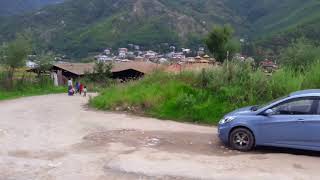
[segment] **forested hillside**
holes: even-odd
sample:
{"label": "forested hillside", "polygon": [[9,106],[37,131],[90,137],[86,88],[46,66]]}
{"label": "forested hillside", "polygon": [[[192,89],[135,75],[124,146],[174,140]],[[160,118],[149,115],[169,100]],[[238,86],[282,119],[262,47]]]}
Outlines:
{"label": "forested hillside", "polygon": [[62,0],[1,0],[0,3],[0,16],[7,16],[19,14],[23,14],[23,13],[31,11],[49,4],[54,4],[64,1]]}
{"label": "forested hillside", "polygon": [[117,47],[132,43],[141,45],[150,48],[158,48],[161,43],[192,47],[198,46],[201,42],[204,35],[216,24],[231,24],[236,30],[237,37],[247,37],[252,40],[258,40],[261,45],[269,47],[285,46],[293,37],[304,36],[314,40],[319,40],[320,0],[241,0],[166,0],[68,0],[63,3],[47,7],[33,12],[18,16],[10,17],[1,20],[0,29],[0,41],[6,41],[12,39],[17,32],[30,31],[37,37],[38,47],[77,57],[85,57],[91,52],[95,52],[107,47]]}

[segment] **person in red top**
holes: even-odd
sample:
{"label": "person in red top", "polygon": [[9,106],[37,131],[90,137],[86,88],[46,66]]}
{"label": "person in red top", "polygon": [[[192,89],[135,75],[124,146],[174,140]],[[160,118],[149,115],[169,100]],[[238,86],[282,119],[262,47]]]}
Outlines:
{"label": "person in red top", "polygon": [[80,96],[82,94],[84,87],[84,86],[81,82],[80,84]]}

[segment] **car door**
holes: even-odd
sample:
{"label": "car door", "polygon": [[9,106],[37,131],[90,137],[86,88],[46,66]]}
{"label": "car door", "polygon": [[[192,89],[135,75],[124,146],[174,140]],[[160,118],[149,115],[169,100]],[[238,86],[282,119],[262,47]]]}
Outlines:
{"label": "car door", "polygon": [[314,106],[314,115],[309,116],[305,118],[304,125],[304,133],[301,134],[301,135],[304,140],[303,145],[306,146],[317,148],[319,149],[320,147],[320,102],[318,98],[317,101],[315,108]]}
{"label": "car door", "polygon": [[288,100],[284,102],[278,104],[270,108],[274,113],[264,118],[259,125],[258,132],[260,140],[262,144],[269,145],[278,145],[282,146],[291,145],[289,146],[295,145],[299,146],[303,145],[305,140],[305,136],[300,136],[306,133],[305,125],[305,121],[309,119],[314,113],[313,108],[317,102],[313,97],[306,97],[304,98],[297,98]]}

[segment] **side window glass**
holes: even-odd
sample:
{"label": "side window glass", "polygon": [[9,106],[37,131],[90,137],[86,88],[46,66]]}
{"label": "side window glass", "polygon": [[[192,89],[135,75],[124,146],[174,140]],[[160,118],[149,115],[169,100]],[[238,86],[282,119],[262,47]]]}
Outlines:
{"label": "side window glass", "polygon": [[301,99],[297,100],[282,104],[271,109],[274,111],[275,115],[299,115],[312,114],[312,106],[314,101],[310,99]]}
{"label": "side window glass", "polygon": [[318,103],[317,114],[320,115],[320,101],[318,101]]}

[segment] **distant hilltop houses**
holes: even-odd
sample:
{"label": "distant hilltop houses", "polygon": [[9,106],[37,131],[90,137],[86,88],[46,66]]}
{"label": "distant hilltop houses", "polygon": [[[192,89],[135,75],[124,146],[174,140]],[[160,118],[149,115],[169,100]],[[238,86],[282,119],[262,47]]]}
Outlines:
{"label": "distant hilltop houses", "polygon": [[[169,47],[169,51],[165,52],[150,50],[144,50],[138,45],[129,44],[127,48],[117,48],[119,49],[106,48],[97,55],[94,56],[94,62],[113,63],[112,74],[112,78],[124,81],[127,79],[136,79],[155,70],[161,70],[165,72],[175,73],[179,73],[183,71],[197,71],[221,65],[214,57],[209,55],[204,47],[201,47],[196,50],[192,50],[188,48],[177,49],[174,45]],[[89,73],[94,73],[94,68],[95,64],[92,60],[90,63],[72,63],[64,61],[65,57],[63,56],[60,58],[55,58],[49,73],[54,73],[59,79],[59,84],[64,84],[68,78],[75,78],[85,76]],[[244,56],[239,53],[230,58],[231,61],[245,62],[250,63],[253,65],[259,65],[264,71],[269,73],[272,72],[278,68],[276,63],[267,59],[259,64],[255,64],[255,60],[253,58]],[[37,65],[32,59],[36,59],[36,56],[32,55],[26,65],[30,68],[29,72],[39,72]]]}
{"label": "distant hilltop houses", "polygon": [[164,53],[159,53],[152,50],[148,50],[142,51],[139,45],[128,44],[131,50],[127,48],[120,48],[116,50],[112,50],[111,48],[107,48],[104,50],[99,54],[95,56],[94,57],[96,61],[101,62],[113,62],[136,61],[151,61],[151,62],[163,64],[164,63],[171,63],[184,62],[191,59],[196,60],[195,56],[196,57],[201,57],[205,58],[213,62],[216,60],[213,58],[207,58],[209,57],[205,52],[205,48],[201,47],[196,51],[192,51],[192,50],[187,48],[183,48],[179,51],[176,51],[176,47],[174,46],[170,46],[170,52]]}

